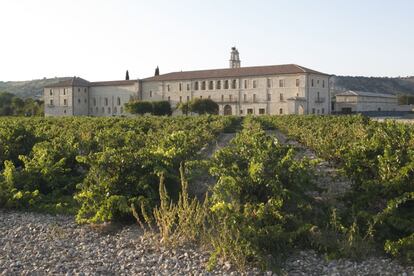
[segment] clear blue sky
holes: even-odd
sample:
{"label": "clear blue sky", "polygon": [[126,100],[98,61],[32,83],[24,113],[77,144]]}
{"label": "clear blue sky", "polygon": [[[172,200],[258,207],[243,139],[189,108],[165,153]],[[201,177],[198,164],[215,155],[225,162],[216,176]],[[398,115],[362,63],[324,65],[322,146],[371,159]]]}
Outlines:
{"label": "clear blue sky", "polygon": [[340,75],[401,76],[414,75],[414,1],[410,0],[336,0],[293,0],[289,1],[269,0],[175,0],[150,0],[0,0],[0,80],[23,80],[59,76],[80,76],[90,81],[123,79],[127,68],[132,79],[152,76],[158,64],[162,73],[177,71],[227,67],[231,46],[238,46],[243,66],[249,66],[294,63],[327,73]]}

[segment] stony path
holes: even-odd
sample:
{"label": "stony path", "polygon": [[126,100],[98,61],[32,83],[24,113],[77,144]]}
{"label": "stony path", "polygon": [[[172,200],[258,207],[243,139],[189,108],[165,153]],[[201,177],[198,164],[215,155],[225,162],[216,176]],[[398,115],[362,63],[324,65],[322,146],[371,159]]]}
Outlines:
{"label": "stony path", "polygon": [[[89,226],[80,226],[75,223],[73,218],[65,216],[54,216],[34,213],[8,212],[0,210],[0,275],[72,275],[76,274],[83,275],[213,275],[236,274],[229,264],[224,264],[214,271],[208,272],[204,269],[209,257],[206,253],[194,248],[167,249],[160,247],[156,241],[144,235],[136,225],[115,229],[105,227],[106,231],[93,229]],[[247,274],[252,275],[258,274],[258,270],[252,270]]]}

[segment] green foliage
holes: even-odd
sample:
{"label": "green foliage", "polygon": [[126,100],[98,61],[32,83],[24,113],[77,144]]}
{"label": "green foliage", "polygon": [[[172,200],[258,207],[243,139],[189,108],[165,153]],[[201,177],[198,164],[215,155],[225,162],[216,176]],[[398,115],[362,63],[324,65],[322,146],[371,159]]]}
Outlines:
{"label": "green foliage", "polygon": [[175,196],[179,186],[178,169],[181,161],[196,158],[200,149],[210,142],[224,129],[231,125],[234,119],[208,116],[187,118],[153,117],[148,116],[136,118],[5,118],[0,120],[0,158],[2,166],[0,168],[0,207],[29,209],[53,212],[76,212],[79,222],[99,222],[132,218],[131,205],[139,206],[142,202],[150,209],[157,205],[158,199],[158,178],[157,173],[162,172],[166,175],[166,187]]}
{"label": "green foliage", "polygon": [[148,113],[152,113],[152,106],[151,102],[141,101],[133,101],[135,102],[130,102],[125,104],[126,111],[132,114],[136,114],[143,115]]}
{"label": "green foliage", "polygon": [[10,116],[14,115],[23,116],[43,116],[43,102],[38,100],[34,100],[29,98],[24,100],[10,93],[0,92],[0,116]]}
{"label": "green foliage", "polygon": [[191,112],[196,113],[201,115],[206,114],[218,114],[219,110],[219,107],[217,103],[210,99],[195,99],[193,100],[188,102],[182,103],[179,105],[179,109],[184,113],[182,114],[188,114],[188,112]]}
{"label": "green foliage", "polygon": [[[410,259],[413,253],[409,244],[411,234],[414,232],[414,196],[413,198],[414,188],[412,184],[414,180],[414,132],[412,126],[392,122],[380,123],[371,121],[361,116],[343,116],[339,117],[331,116],[318,117],[314,116],[283,116],[285,117],[264,118],[264,120],[273,121],[276,126],[316,151],[320,156],[337,163],[342,167],[345,173],[353,182],[352,188],[344,199],[347,208],[344,212],[344,223],[348,229],[355,223],[361,233],[373,233],[373,239],[387,249],[386,251],[403,258]],[[400,253],[395,251],[401,249]]]}
{"label": "green foliage", "polygon": [[153,101],[149,102],[145,101],[131,101],[125,105],[126,110],[130,113],[132,114],[136,114],[143,115],[149,113],[153,115],[159,116],[168,115],[168,116],[172,114],[171,106],[169,102],[167,101]]}
{"label": "green foliage", "polygon": [[280,261],[300,241],[305,241],[306,234],[317,221],[318,205],[306,192],[316,187],[311,181],[312,175],[309,162],[305,160],[295,160],[293,150],[285,146],[280,145],[275,138],[267,135],[258,122],[249,119],[245,121],[243,130],[231,141],[229,146],[217,152],[214,157],[211,173],[219,179],[213,190],[212,199],[212,210],[214,217],[214,233],[212,237],[216,256],[228,257],[242,268],[247,262],[255,262],[263,265],[268,264],[267,256],[271,254],[276,261]]}

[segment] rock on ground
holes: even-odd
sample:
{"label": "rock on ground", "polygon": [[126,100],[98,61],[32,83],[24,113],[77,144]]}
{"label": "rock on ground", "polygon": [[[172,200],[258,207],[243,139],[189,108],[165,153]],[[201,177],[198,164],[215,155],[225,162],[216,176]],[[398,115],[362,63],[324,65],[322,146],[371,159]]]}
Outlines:
{"label": "rock on ground", "polygon": [[[205,268],[209,255],[200,249],[189,247],[173,249],[160,247],[156,241],[143,234],[136,225],[121,227],[102,227],[80,226],[75,223],[73,217],[0,210],[0,275],[43,275],[47,274],[66,275],[212,275],[272,275],[272,272],[261,272],[257,269],[252,269],[243,273],[238,272],[228,263],[221,264],[214,271],[208,272]],[[346,260],[339,260],[327,261],[321,256],[312,251],[302,251],[290,257],[284,266],[282,275],[414,275],[414,267],[403,267],[395,261],[384,258],[371,258],[362,262],[353,262]]]}

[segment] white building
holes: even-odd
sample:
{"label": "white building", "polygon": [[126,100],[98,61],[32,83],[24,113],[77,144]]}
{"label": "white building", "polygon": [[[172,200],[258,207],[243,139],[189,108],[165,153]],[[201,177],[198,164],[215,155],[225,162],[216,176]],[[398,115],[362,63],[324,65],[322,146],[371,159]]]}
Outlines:
{"label": "white building", "polygon": [[384,111],[396,111],[400,110],[398,104],[398,99],[396,95],[390,94],[375,93],[371,92],[353,91],[349,90],[341,93],[336,94],[335,99],[335,111],[343,113],[361,112]]}
{"label": "white building", "polygon": [[[210,98],[219,104],[219,113],[223,115],[243,115],[252,114],[256,115],[267,114],[279,115],[286,114],[325,114],[330,113],[330,102],[329,75],[294,64],[247,67],[241,67],[238,50],[233,46],[230,61],[230,68],[209,70],[178,72],[169,73],[138,80],[99,82],[89,82],[80,78],[76,78],[50,86],[44,88],[45,110],[45,116],[69,116],[78,115],[101,116],[113,116],[126,114],[122,107],[132,98],[147,101],[157,101],[166,100],[170,102],[174,110],[179,103],[198,98],[202,99]],[[180,114],[176,110],[174,114]]]}

